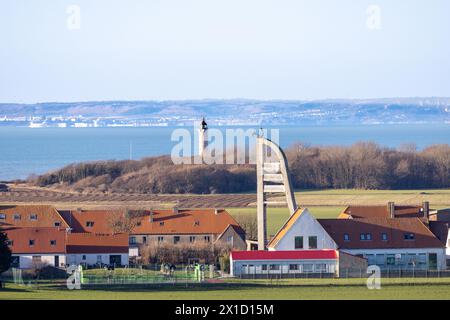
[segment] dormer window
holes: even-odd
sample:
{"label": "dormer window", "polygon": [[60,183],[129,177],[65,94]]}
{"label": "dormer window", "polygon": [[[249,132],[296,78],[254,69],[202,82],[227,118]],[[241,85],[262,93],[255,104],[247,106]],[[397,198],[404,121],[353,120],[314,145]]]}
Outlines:
{"label": "dormer window", "polygon": [[56,240],[50,240],[50,245],[52,246],[56,246]]}
{"label": "dormer window", "polygon": [[372,240],[372,234],[370,233],[361,233],[360,236],[360,240],[363,241],[368,241]]}
{"label": "dormer window", "polygon": [[38,218],[37,214],[30,214],[30,216],[29,216],[31,221],[37,221],[38,219]]}
{"label": "dormer window", "polygon": [[344,236],[344,241],[350,241],[350,237],[349,234],[345,233]]}
{"label": "dormer window", "polygon": [[17,221],[21,220],[21,215],[19,214],[14,214],[13,218],[16,222]]}
{"label": "dormer window", "polygon": [[60,227],[61,225],[60,221],[55,221],[54,224],[55,227]]}
{"label": "dormer window", "polygon": [[30,239],[29,242],[29,246],[34,246],[35,244],[35,240]]}
{"label": "dormer window", "polygon": [[404,240],[414,240],[415,238],[415,234],[413,233],[405,233],[404,236]]}
{"label": "dormer window", "polygon": [[0,213],[0,220],[6,220],[6,214],[2,213]]}
{"label": "dormer window", "polygon": [[164,222],[162,220],[159,224],[160,226],[164,226]]}
{"label": "dormer window", "polygon": [[87,221],[86,223],[86,227],[93,227],[94,225],[94,221]]}
{"label": "dormer window", "polygon": [[387,233],[383,233],[381,234],[382,238],[383,241],[387,241],[388,240],[388,236]]}
{"label": "dormer window", "polygon": [[200,221],[195,221],[194,224],[194,226],[199,226],[200,225]]}

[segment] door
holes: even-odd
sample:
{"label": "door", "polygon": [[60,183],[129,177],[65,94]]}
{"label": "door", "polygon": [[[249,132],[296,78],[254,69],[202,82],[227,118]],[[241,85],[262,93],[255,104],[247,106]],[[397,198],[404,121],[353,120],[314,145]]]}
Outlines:
{"label": "door", "polygon": [[59,257],[57,254],[54,258],[54,265],[55,267],[59,267]]}
{"label": "door", "polygon": [[121,255],[110,255],[110,265],[119,266],[121,266],[122,265],[121,260]]}
{"label": "door", "polygon": [[435,253],[429,253],[428,258],[429,259],[428,264],[430,270],[436,270],[437,268],[437,254]]}

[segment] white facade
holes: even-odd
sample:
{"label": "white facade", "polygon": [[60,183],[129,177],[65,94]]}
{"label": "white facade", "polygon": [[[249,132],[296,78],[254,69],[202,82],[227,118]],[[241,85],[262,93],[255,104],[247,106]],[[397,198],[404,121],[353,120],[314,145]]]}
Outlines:
{"label": "white facade", "polygon": [[[34,255],[28,254],[13,254],[12,257],[18,257],[19,267],[21,269],[28,269],[33,267],[33,265],[42,264],[57,267],[65,266],[66,262],[66,256],[63,254],[32,254]],[[55,262],[59,262],[57,266]],[[54,261],[58,259],[59,261]]]}
{"label": "white facade", "polygon": [[116,262],[118,264],[125,266],[129,265],[129,257],[128,253],[121,253],[117,254],[111,253],[97,253],[93,254],[67,254],[67,264],[71,265],[75,265],[84,264],[89,265],[104,264],[108,265],[112,263],[111,258],[114,255],[113,259],[120,259],[120,263]]}
{"label": "white facade", "polygon": [[235,261],[231,258],[230,263],[230,271],[232,276],[249,275],[277,275],[313,273],[325,273],[337,275],[338,269],[338,259],[320,260],[304,260],[306,259],[298,260],[239,260]]}
{"label": "white facade", "polygon": [[[284,236],[275,244],[269,247],[269,250],[300,250],[295,248],[295,237],[303,237],[303,249],[306,250],[314,249],[312,250],[330,249],[335,250],[337,249],[337,245],[314,217],[310,213],[306,208],[303,211],[294,223],[286,232]],[[310,248],[309,243],[309,237],[316,237],[317,241],[317,248]]]}

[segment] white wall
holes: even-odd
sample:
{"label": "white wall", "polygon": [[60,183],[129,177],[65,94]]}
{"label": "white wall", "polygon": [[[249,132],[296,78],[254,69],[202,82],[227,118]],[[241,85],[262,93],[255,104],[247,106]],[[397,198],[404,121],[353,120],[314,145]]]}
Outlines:
{"label": "white wall", "polygon": [[[94,265],[100,262],[97,257],[101,255],[101,263],[105,264],[109,264],[110,262],[110,256],[113,255],[120,255],[121,257],[121,264],[124,265],[128,265],[129,263],[129,255],[127,254],[103,254],[100,253],[96,254],[67,254],[67,264],[72,265],[85,264],[90,265]],[[83,256],[85,256],[85,259],[83,259]]]}
{"label": "white wall", "polygon": [[308,236],[317,236],[317,250],[324,249],[337,249],[337,245],[314,217],[310,213],[306,208],[304,210],[290,229],[286,233],[282,239],[272,248],[269,248],[269,250],[295,250],[295,236],[303,236],[303,250],[309,250],[308,245]]}
{"label": "white wall", "polygon": [[[301,266],[298,270],[289,270],[289,265],[292,264],[302,265],[305,264],[310,264],[314,265],[319,264],[327,264],[325,273],[333,273],[337,272],[337,260],[239,260],[235,261],[230,261],[230,271],[232,276],[238,276],[242,274],[287,274],[296,274],[305,273]],[[269,265],[274,265],[280,265],[279,270],[270,270]],[[262,270],[262,265],[267,265],[267,270]],[[316,273],[314,270],[310,273]]]}
{"label": "white wall", "polygon": [[[355,255],[362,255],[373,254],[371,255],[381,254],[385,255],[390,254],[427,254],[427,262],[428,260],[428,254],[433,253],[437,254],[437,268],[440,270],[446,269],[446,262],[445,249],[435,248],[425,248],[423,249],[340,249],[344,252]],[[402,266],[395,265],[389,268],[399,268]],[[369,266],[371,264],[369,260],[368,262]],[[404,268],[408,268],[406,265]]]}
{"label": "white wall", "polygon": [[13,254],[13,256],[19,256],[19,267],[22,269],[27,269],[32,267],[33,265],[33,256],[40,256],[41,258],[41,263],[46,264],[50,266],[55,266],[55,256],[59,256],[59,263],[58,267],[62,264],[66,263],[65,255],[57,254],[47,254],[41,255],[37,254],[33,255],[25,254]]}

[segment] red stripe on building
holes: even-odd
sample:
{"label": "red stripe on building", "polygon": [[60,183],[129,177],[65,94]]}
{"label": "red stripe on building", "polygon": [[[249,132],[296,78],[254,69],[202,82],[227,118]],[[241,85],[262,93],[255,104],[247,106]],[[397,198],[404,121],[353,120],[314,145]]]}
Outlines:
{"label": "red stripe on building", "polygon": [[231,252],[231,256],[233,260],[298,260],[331,259],[338,259],[338,254],[336,250],[299,250],[297,251],[235,251]]}

